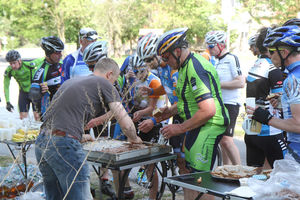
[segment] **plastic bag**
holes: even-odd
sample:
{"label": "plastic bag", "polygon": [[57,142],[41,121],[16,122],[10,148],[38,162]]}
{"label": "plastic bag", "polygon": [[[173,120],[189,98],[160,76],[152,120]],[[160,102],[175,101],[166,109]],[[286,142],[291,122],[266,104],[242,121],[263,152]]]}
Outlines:
{"label": "plastic bag", "polygon": [[274,168],[271,174],[270,173],[270,178],[266,181],[262,181],[251,178],[247,181],[249,186],[256,194],[253,198],[255,200],[257,199],[262,200],[272,199],[273,200],[293,200],[300,199],[300,165],[296,161],[289,159],[285,159],[281,160],[274,161]]}
{"label": "plastic bag", "polygon": [[45,195],[41,192],[28,192],[18,198],[20,200],[41,200],[45,199]]}

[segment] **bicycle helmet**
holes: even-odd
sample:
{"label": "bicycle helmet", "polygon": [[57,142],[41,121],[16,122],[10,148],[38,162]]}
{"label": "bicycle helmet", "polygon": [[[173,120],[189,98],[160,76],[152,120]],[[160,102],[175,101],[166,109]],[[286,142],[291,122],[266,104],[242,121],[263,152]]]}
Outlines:
{"label": "bicycle helmet", "polygon": [[171,52],[175,49],[179,47],[187,46],[188,44],[186,40],[186,33],[188,30],[188,28],[177,28],[179,29],[174,29],[167,32],[162,35],[159,39],[157,43],[157,55],[161,55],[167,52]]}
{"label": "bicycle helmet", "polygon": [[225,32],[223,31],[211,31],[207,33],[205,37],[205,42],[209,44],[226,44],[226,37],[227,37]]}
{"label": "bicycle helmet", "polygon": [[252,45],[256,45],[257,36],[259,35],[256,34],[252,36],[251,36],[248,41],[248,44],[251,48]]}
{"label": "bicycle helmet", "polygon": [[85,38],[92,41],[92,40],[96,40],[98,37],[99,39],[97,31],[93,30],[95,29],[89,28],[82,28],[79,32],[79,37],[80,39]]}
{"label": "bicycle helmet", "polygon": [[134,71],[133,72],[137,73],[138,72],[138,68],[142,66],[144,66],[144,62],[143,61],[137,54],[136,52],[135,54],[133,54],[130,58],[129,63],[129,67],[132,67],[130,68]]}
{"label": "bicycle helmet", "polygon": [[292,19],[291,19],[285,22],[282,26],[286,26],[293,25],[300,26],[300,19],[298,18],[294,18]]}
{"label": "bicycle helmet", "polygon": [[48,37],[43,37],[41,40],[41,46],[44,51],[45,51],[46,55],[49,55],[55,52],[60,52],[64,50],[64,44],[61,40],[61,39],[55,36],[50,36]]}
{"label": "bicycle helmet", "polygon": [[156,55],[156,47],[158,39],[158,36],[152,33],[150,33],[145,36],[138,42],[137,51],[137,55],[143,60],[147,58],[149,58],[155,55]]}
{"label": "bicycle helmet", "polygon": [[108,48],[107,47],[107,42],[105,41],[97,41],[88,45],[85,49],[83,53],[83,60],[85,63],[90,62],[96,62],[102,58],[105,57],[107,57]]}
{"label": "bicycle helmet", "polygon": [[5,57],[7,62],[12,62],[17,60],[21,58],[21,56],[18,51],[14,50],[11,50],[7,52],[6,57]]}
{"label": "bicycle helmet", "polygon": [[269,29],[266,37],[263,44],[265,47],[269,47],[284,46],[295,47],[295,50],[300,51],[300,29],[299,27],[295,25],[290,25],[292,26],[285,26],[276,28],[271,30],[272,29]]}

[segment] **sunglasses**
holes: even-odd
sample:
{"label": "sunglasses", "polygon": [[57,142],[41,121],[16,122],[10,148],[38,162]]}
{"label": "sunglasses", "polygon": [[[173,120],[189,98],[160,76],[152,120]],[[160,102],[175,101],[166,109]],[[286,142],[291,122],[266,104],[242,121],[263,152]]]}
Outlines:
{"label": "sunglasses", "polygon": [[207,47],[211,49],[215,47],[217,45],[214,43],[210,43],[212,44],[207,44]]}
{"label": "sunglasses", "polygon": [[146,58],[145,57],[144,62],[149,63],[153,61],[154,59],[154,57],[149,57],[151,58]]}
{"label": "sunglasses", "polygon": [[281,48],[276,48],[278,49],[274,48],[270,48],[268,49],[271,56],[272,55],[273,55],[275,51],[279,50],[280,51],[285,49]]}
{"label": "sunglasses", "polygon": [[168,62],[169,60],[170,53],[168,56],[164,55],[161,55],[161,57],[164,62]]}
{"label": "sunglasses", "polygon": [[93,69],[95,66],[95,64],[91,64],[93,65],[88,65],[88,67]]}

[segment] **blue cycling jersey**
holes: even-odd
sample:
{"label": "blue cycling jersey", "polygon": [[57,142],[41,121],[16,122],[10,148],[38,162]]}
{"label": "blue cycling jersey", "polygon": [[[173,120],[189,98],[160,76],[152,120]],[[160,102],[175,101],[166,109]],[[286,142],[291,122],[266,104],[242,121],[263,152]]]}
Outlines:
{"label": "blue cycling jersey", "polygon": [[158,70],[158,75],[165,90],[169,100],[172,105],[176,102],[178,101],[178,99],[175,92],[176,87],[178,78],[178,71],[172,70],[170,66],[168,65],[165,67],[158,67],[157,72]]}
{"label": "blue cycling jersey", "polygon": [[62,83],[67,80],[71,78],[73,78],[81,76],[86,76],[92,74],[88,67],[83,60],[82,52],[80,51],[80,47],[78,50],[70,54],[63,60],[62,71]]}
{"label": "blue cycling jersey", "polygon": [[[292,118],[291,105],[296,104],[300,104],[300,61],[297,62],[295,62],[287,67],[287,69],[289,72],[283,84],[282,107],[283,109],[284,118],[287,119]],[[299,133],[287,132],[288,136],[288,141],[291,142],[295,142],[300,143],[300,135]]]}

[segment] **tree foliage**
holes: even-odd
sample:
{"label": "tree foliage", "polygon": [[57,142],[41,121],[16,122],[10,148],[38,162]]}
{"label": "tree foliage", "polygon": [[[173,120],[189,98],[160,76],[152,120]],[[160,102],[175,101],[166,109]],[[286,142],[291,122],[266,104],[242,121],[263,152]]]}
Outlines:
{"label": "tree foliage", "polygon": [[271,23],[280,24],[289,19],[294,18],[296,17],[298,12],[299,12],[300,2],[299,0],[284,0],[280,1],[274,0],[241,0],[241,1],[252,17],[255,20],[259,23],[262,23],[262,20],[267,20],[271,22]]}

